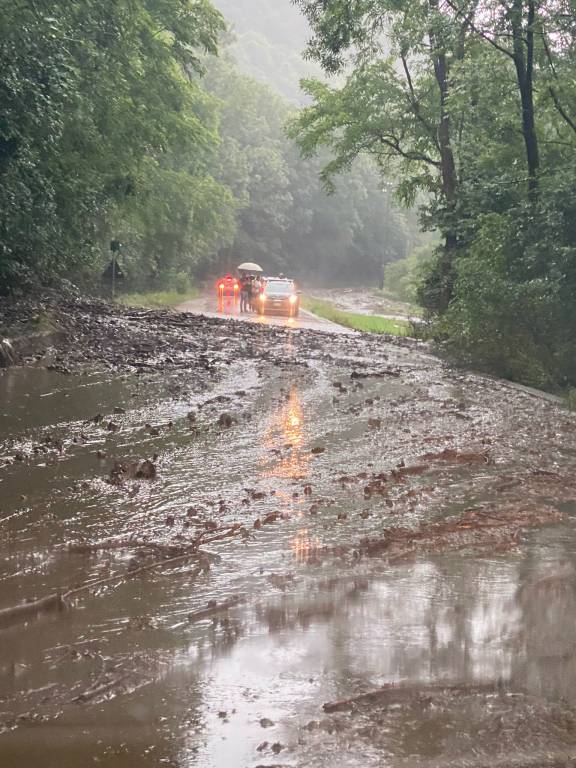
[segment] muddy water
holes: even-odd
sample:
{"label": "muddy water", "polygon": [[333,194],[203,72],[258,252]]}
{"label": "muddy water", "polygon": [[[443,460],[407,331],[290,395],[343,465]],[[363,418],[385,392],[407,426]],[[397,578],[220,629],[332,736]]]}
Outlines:
{"label": "muddy water", "polygon": [[[204,545],[211,557],[211,570],[197,574],[193,561],[95,587],[64,610],[0,630],[0,766],[74,767],[94,764],[119,768],[142,766],[358,766],[447,764],[453,756],[486,754],[486,729],[459,715],[465,709],[510,718],[511,754],[533,747],[553,753],[571,748],[572,729],[565,725],[521,735],[514,714],[523,722],[563,700],[576,706],[576,541],[571,493],[535,490],[529,480],[536,469],[569,479],[574,473],[575,420],[557,406],[499,384],[456,374],[416,351],[392,346],[376,366],[396,374],[350,379],[351,371],[375,365],[368,342],[326,337],[326,346],[301,352],[298,333],[287,339],[283,365],[272,365],[265,357],[233,363],[209,391],[197,387],[193,374],[67,377],[41,369],[11,370],[0,379],[0,514],[1,525],[0,608],[126,572],[140,562],[134,548],[72,553],[63,544],[133,537],[176,546],[211,524],[241,523],[248,534]],[[414,526],[488,503],[519,502],[529,497],[567,512],[561,524],[523,532],[513,550],[440,552],[401,560],[358,556],[358,543],[396,526]],[[391,489],[386,498],[365,496],[362,479],[342,479],[424,461],[421,456],[447,448],[489,451],[490,462],[463,464],[427,460],[427,472]],[[414,700],[378,711],[326,716],[321,705],[367,692],[387,683],[415,686]],[[107,482],[114,460],[155,458],[157,479],[131,479],[118,486]],[[420,711],[423,690],[432,684],[463,685],[469,696]],[[236,598],[229,610],[202,618],[196,611]],[[495,686],[489,701],[470,700],[483,683]],[[229,430],[217,426],[224,410],[236,420]]]}

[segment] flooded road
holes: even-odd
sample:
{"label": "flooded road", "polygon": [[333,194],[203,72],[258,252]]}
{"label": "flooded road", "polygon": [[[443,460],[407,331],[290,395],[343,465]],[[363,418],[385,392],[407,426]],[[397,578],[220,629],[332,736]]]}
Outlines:
{"label": "flooded road", "polygon": [[[92,366],[76,376],[41,366],[9,369],[0,376],[0,766],[38,768],[177,766],[181,768],[284,766],[305,767],[571,765],[576,756],[576,490],[576,419],[561,406],[500,383],[450,370],[413,342],[215,321],[202,324],[183,315],[183,355],[187,338],[210,354],[210,376],[199,379],[196,365],[106,372]],[[4,609],[53,595],[58,604],[22,620]]]}
{"label": "flooded road", "polygon": [[294,318],[283,315],[277,315],[269,314],[261,316],[257,313],[252,311],[240,312],[239,302],[229,298],[218,301],[211,292],[204,296],[186,302],[178,307],[179,311],[192,313],[217,318],[225,318],[244,321],[264,326],[276,326],[291,329],[325,330],[335,333],[350,334],[354,332],[305,310],[300,308],[298,317]]}

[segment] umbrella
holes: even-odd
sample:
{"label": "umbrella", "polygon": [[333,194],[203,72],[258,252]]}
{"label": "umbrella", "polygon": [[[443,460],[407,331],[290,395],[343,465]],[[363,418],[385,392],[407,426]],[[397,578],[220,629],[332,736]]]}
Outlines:
{"label": "umbrella", "polygon": [[236,268],[240,271],[253,272],[263,272],[263,270],[257,263],[246,262],[241,264]]}

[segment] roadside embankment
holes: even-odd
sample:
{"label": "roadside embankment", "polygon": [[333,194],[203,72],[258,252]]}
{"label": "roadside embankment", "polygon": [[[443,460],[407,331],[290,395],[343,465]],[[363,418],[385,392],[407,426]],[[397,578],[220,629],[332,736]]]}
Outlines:
{"label": "roadside embankment", "polygon": [[399,318],[391,318],[343,310],[331,302],[311,296],[303,296],[302,301],[302,307],[310,312],[333,322],[359,331],[398,336],[415,336],[413,324],[409,321]]}

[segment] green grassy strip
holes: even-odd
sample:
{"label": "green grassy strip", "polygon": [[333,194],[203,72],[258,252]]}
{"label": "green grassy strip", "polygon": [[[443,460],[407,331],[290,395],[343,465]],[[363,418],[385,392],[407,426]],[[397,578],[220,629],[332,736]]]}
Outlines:
{"label": "green grassy strip", "polygon": [[397,320],[341,310],[329,302],[309,297],[302,297],[301,304],[303,308],[321,317],[338,324],[361,331],[367,332],[400,336],[408,336],[412,334],[412,326],[410,322],[403,320]]}
{"label": "green grassy strip", "polygon": [[192,299],[196,298],[200,295],[198,289],[191,289],[183,293],[175,291],[166,291],[143,293],[120,294],[116,298],[117,302],[127,306],[151,308],[164,308],[176,306]]}

